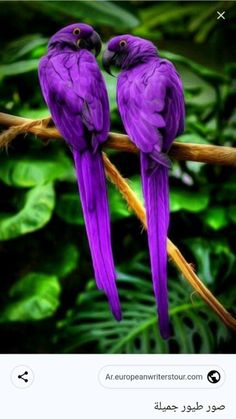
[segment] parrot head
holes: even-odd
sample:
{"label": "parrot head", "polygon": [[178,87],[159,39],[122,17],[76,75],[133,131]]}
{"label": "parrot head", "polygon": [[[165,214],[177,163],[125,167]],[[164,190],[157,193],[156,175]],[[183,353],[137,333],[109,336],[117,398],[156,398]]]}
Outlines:
{"label": "parrot head", "polygon": [[90,26],[86,24],[80,23],[76,23],[78,24],[73,24],[63,28],[54,34],[51,38],[48,45],[49,50],[51,49],[58,48],[62,49],[65,47],[69,47],[74,50],[82,49],[86,49],[90,51],[95,51],[95,57],[100,53],[102,44],[101,39],[97,32]]}
{"label": "parrot head", "polygon": [[104,52],[103,57],[103,66],[106,71],[110,74],[112,74],[110,70],[111,66],[114,66],[123,69],[127,69],[132,67],[138,64],[143,63],[150,59],[150,57],[156,57],[158,53],[155,45],[151,41],[138,37],[126,34],[112,38],[108,43],[107,48]]}

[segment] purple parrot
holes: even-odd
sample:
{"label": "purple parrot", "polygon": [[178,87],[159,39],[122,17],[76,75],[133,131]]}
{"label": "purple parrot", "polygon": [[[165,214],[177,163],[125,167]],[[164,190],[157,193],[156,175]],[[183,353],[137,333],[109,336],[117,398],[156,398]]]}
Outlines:
{"label": "purple parrot", "polygon": [[111,39],[103,56],[103,66],[109,74],[112,65],[121,69],[117,84],[117,101],[119,110],[126,132],[139,149],[141,153],[141,163],[142,185],[147,215],[148,239],[154,292],[157,302],[160,332],[163,338],[169,338],[168,298],[167,289],[167,234],[169,222],[169,199],[168,170],[171,165],[167,153],[173,141],[184,129],[184,115],[185,117],[183,90],[181,80],[172,63],[159,57],[157,49],[153,43],[147,40],[129,35],[122,35]]}
{"label": "purple parrot", "polygon": [[93,262],[95,277],[98,288],[104,291],[108,298],[112,313],[117,320],[121,320],[121,309],[116,284],[116,276],[111,245],[110,220],[105,175],[100,146],[107,138],[110,125],[108,96],[103,78],[92,50],[98,55],[101,49],[101,39],[91,26],[81,23],[70,25],[58,31],[49,41],[47,54],[40,60],[39,71],[39,79],[43,95],[56,126],[71,148],[73,155],[87,234]]}

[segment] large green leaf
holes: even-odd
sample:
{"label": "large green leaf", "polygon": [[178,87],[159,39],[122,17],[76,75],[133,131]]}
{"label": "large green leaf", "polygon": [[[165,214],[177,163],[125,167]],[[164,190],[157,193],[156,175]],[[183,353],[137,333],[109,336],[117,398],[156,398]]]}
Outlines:
{"label": "large green leaf", "polygon": [[[93,345],[93,352],[107,353],[208,353],[212,351],[217,340],[226,339],[228,335],[226,328],[205,305],[203,301],[197,298],[191,299],[191,291],[187,283],[175,278],[169,282],[170,317],[173,331],[170,341],[164,341],[160,336],[158,329],[155,301],[150,277],[145,279],[140,273],[135,276],[135,272],[129,275],[119,272],[118,288],[122,303],[123,320],[119,323],[112,319],[105,297],[101,297],[101,292],[94,289],[93,282],[89,284],[87,290],[78,296],[77,307],[69,312],[67,318],[59,324],[57,344],[62,344],[66,351],[83,351],[87,344]],[[217,335],[213,332],[213,324],[218,326]]]}
{"label": "large green leaf", "polygon": [[207,208],[209,201],[209,196],[207,192],[205,191],[199,192],[193,191],[195,190],[177,189],[171,189],[170,194],[170,207],[172,212],[176,212],[181,210],[185,210],[190,212],[197,213]]}
{"label": "large green leaf", "polygon": [[42,228],[51,218],[55,203],[55,195],[52,182],[49,184],[38,186],[25,193],[24,203],[19,212],[13,215],[9,214],[0,214],[0,240],[9,240]]}
{"label": "large green leaf", "polygon": [[199,71],[196,72],[196,69],[193,69],[192,66],[184,65],[181,62],[177,63],[177,67],[182,79],[184,88],[185,98],[185,102],[186,106],[193,106],[197,109],[204,111],[207,105],[209,107],[213,107],[216,99],[216,93],[213,86],[211,86],[208,82],[203,76],[199,74]]}
{"label": "large green leaf", "polygon": [[39,61],[38,59],[30,59],[32,60],[27,60],[15,62],[13,63],[0,65],[0,81],[5,77],[10,76],[14,76],[26,73],[37,70]]}
{"label": "large green leaf", "polygon": [[34,54],[34,51],[38,50],[39,47],[45,47],[47,40],[48,39],[44,38],[39,34],[31,34],[18,38],[10,43],[8,43],[6,48],[4,51],[3,60],[4,64],[5,62],[9,63],[13,61],[16,61],[30,54],[32,59],[37,57],[32,57],[32,54]]}
{"label": "large green leaf", "polygon": [[61,19],[61,16],[72,19],[80,20],[85,19],[87,23],[96,24],[105,24],[109,26],[116,27],[120,30],[126,28],[131,28],[137,26],[139,20],[130,12],[126,11],[125,8],[118,5],[110,1],[91,1],[82,0],[78,1],[55,1],[31,2],[30,6],[56,19]]}
{"label": "large green leaf", "polygon": [[8,303],[0,317],[0,322],[8,322],[15,321],[22,322],[40,320],[52,316],[59,306],[60,285],[57,277],[43,274],[31,272],[15,283],[10,290],[9,295],[10,298]]}
{"label": "large green leaf", "polygon": [[64,243],[57,243],[59,244],[52,249],[49,255],[45,254],[44,256],[44,260],[38,264],[39,268],[45,273],[49,274],[56,275],[60,278],[64,278],[65,277],[75,270],[78,264],[79,256],[79,250],[74,244]]}
{"label": "large green leaf", "polygon": [[11,157],[6,158],[5,156],[1,158],[0,163],[1,168],[0,173],[0,179],[8,185],[13,186],[27,188],[51,182],[55,180],[62,180],[72,176],[73,174],[72,162],[64,155],[61,153],[56,155],[48,155],[44,157],[27,156]]}

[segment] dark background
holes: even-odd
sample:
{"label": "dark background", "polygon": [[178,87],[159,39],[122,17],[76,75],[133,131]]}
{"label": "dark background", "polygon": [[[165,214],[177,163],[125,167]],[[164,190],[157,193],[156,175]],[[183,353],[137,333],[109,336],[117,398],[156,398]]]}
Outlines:
{"label": "dark background", "polygon": [[[21,135],[0,153],[0,261],[1,265],[0,320],[1,352],[62,353],[66,352],[111,353],[225,353],[233,352],[233,335],[204,303],[169,263],[169,289],[172,338],[166,343],[159,336],[150,275],[146,235],[139,222],[128,208],[114,187],[109,185],[109,195],[111,208],[113,249],[119,278],[118,283],[121,297],[124,320],[117,324],[112,318],[104,295],[96,290],[70,152],[62,141],[52,140],[45,143],[31,135]],[[175,63],[184,81],[187,114],[185,132],[177,141],[234,146],[236,139],[236,98],[235,29],[236,7],[234,2],[147,2],[137,1],[115,2],[0,2],[0,111],[31,118],[42,118],[48,115],[40,90],[37,75],[38,60],[45,53],[48,38],[62,26],[81,21],[92,24],[101,35],[104,42],[115,34],[130,33],[148,38],[157,44],[160,54]],[[201,279],[233,314],[236,298],[235,273],[236,175],[234,169],[189,162],[173,162],[170,178],[171,198],[171,221],[169,236],[195,268]],[[110,157],[140,196],[139,163],[137,156],[109,151]],[[124,132],[116,108],[115,97],[116,79],[106,75],[111,105],[112,130]],[[217,10],[226,10],[226,20],[217,20]]]}

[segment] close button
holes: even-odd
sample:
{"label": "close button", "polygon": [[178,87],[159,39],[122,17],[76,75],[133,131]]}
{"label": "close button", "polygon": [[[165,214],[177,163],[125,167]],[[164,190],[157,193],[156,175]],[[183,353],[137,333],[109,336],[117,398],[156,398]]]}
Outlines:
{"label": "close button", "polygon": [[225,16],[226,11],[221,11],[223,12],[217,11],[217,16],[218,14],[217,19],[217,20],[221,19],[225,20],[226,19]]}

